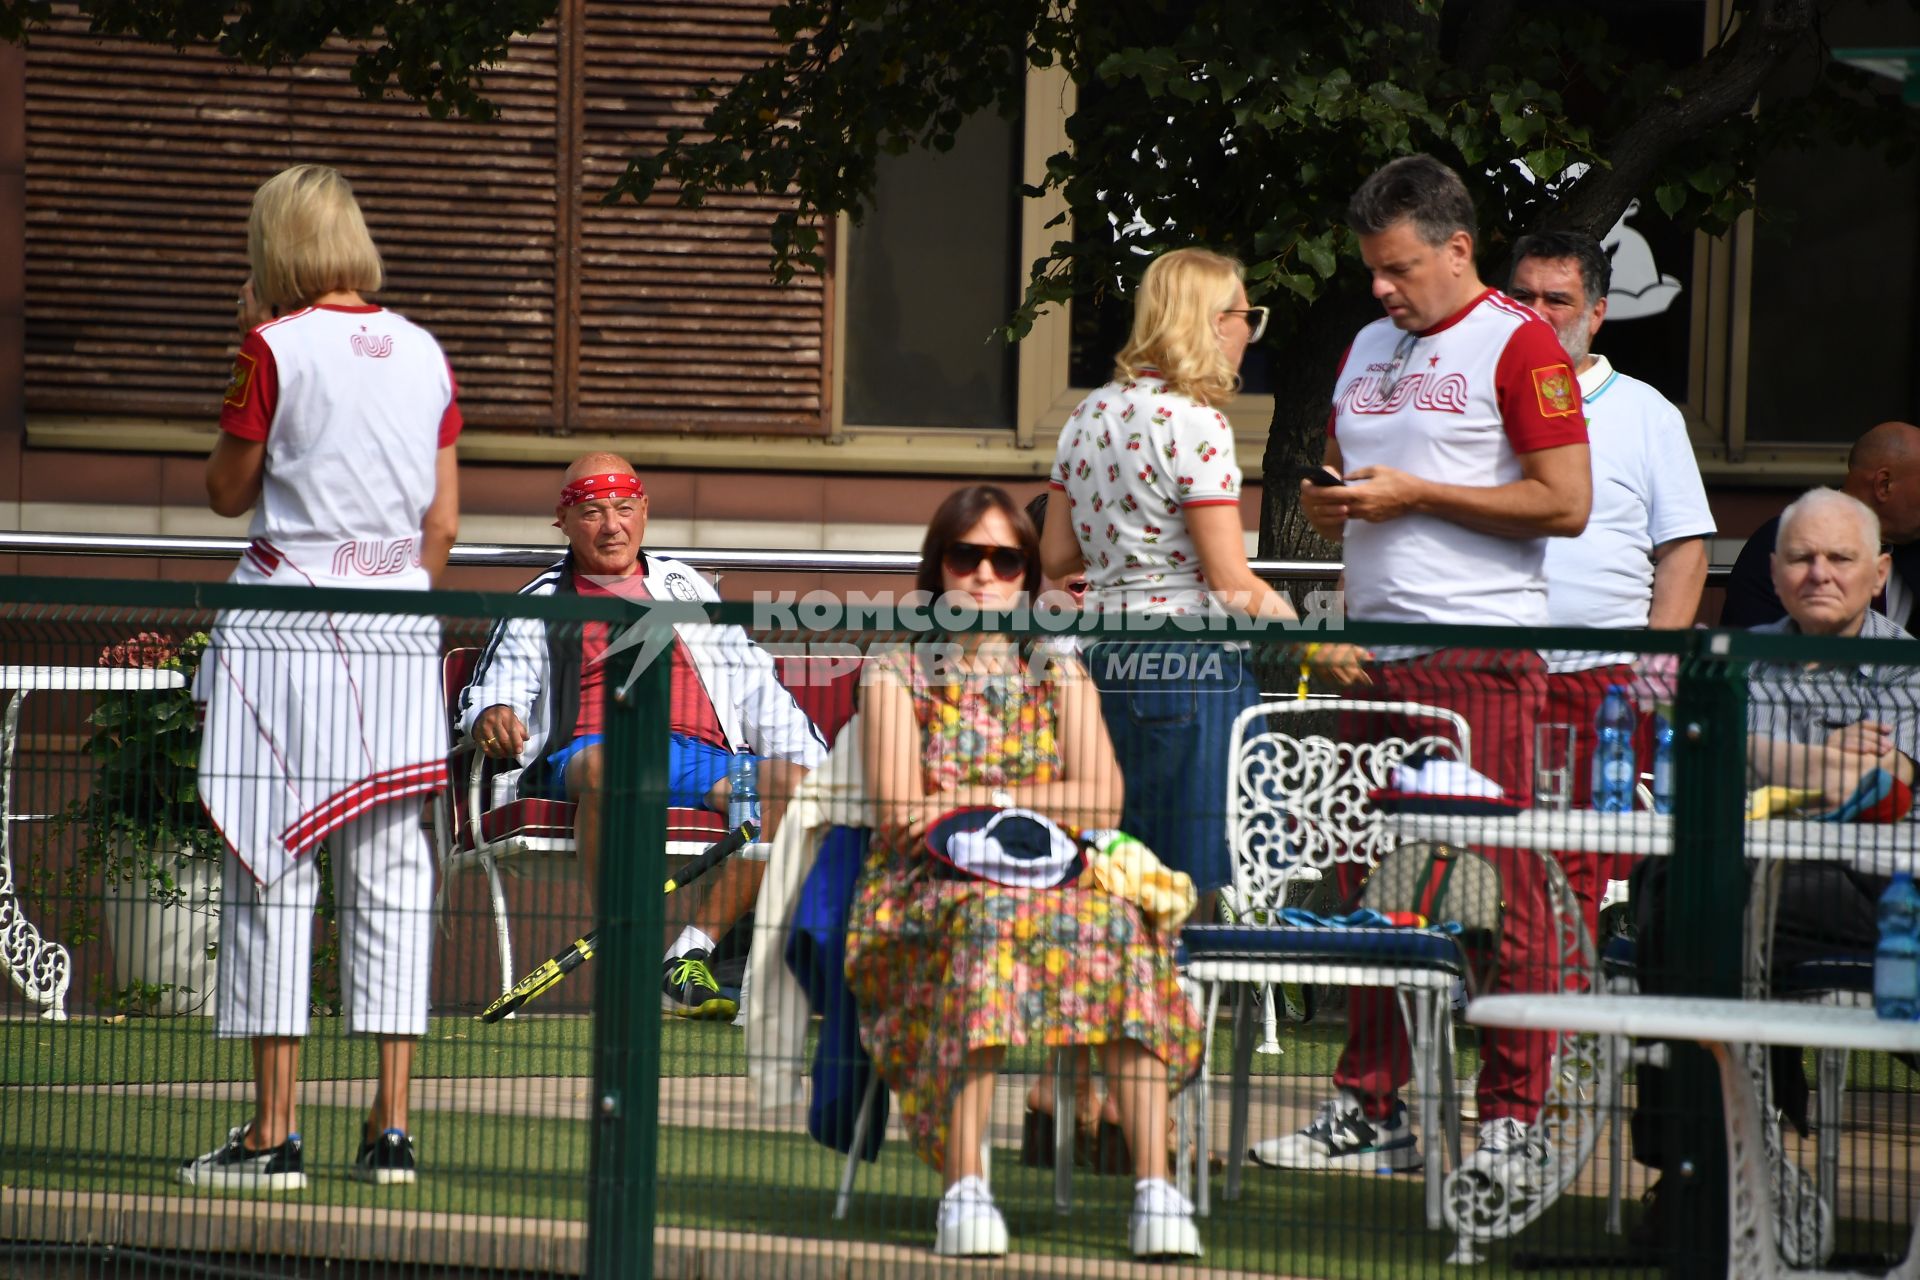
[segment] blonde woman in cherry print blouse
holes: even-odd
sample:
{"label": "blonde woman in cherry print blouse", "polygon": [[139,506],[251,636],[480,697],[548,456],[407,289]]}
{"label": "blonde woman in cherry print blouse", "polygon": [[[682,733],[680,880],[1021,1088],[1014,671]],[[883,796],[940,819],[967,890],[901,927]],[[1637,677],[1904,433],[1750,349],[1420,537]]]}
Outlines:
{"label": "blonde woman in cherry print blouse", "polygon": [[[1085,573],[1088,610],[1191,615],[1217,612],[1223,604],[1269,620],[1295,618],[1291,605],[1247,566],[1239,506],[1241,481],[1231,425],[1221,409],[1238,389],[1240,363],[1265,326],[1265,309],[1249,307],[1238,261],[1201,249],[1179,249],[1150,263],[1138,287],[1130,339],[1117,357],[1114,379],[1082,401],[1061,433],[1050,485],[1066,499],[1050,502],[1042,538],[1043,569],[1058,581]],[[1191,639],[1192,631],[1161,644],[1195,660],[1157,668],[1218,675],[1175,685],[1139,680],[1105,663],[1126,653],[1136,658],[1126,670],[1144,671],[1139,644],[1089,646],[1088,659],[1126,781],[1125,830],[1143,840],[1168,865],[1187,872],[1203,893],[1231,881],[1222,802],[1232,721],[1259,696],[1241,649]],[[1342,687],[1364,679],[1361,650],[1329,644],[1317,656],[1325,674]]]}

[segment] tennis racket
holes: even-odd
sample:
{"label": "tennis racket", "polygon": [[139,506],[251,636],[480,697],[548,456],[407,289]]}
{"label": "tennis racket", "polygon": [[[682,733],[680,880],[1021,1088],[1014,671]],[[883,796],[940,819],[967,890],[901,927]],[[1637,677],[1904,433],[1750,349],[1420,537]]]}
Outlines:
{"label": "tennis racket", "polygon": [[[478,1021],[496,1023],[554,986],[592,957],[596,950],[596,931],[589,931],[529,973],[478,1014]],[[692,883],[758,837],[758,825],[749,819],[705,850],[665,884],[664,893],[669,894]]]}

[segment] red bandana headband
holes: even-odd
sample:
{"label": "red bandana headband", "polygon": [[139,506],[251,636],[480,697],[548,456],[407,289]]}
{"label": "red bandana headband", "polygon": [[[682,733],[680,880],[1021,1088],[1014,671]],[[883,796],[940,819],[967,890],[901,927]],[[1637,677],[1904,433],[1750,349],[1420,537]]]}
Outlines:
{"label": "red bandana headband", "polygon": [[[563,509],[594,500],[630,498],[644,495],[644,487],[638,476],[630,473],[603,473],[584,476],[563,487],[558,506]],[[554,526],[560,527],[557,519]]]}

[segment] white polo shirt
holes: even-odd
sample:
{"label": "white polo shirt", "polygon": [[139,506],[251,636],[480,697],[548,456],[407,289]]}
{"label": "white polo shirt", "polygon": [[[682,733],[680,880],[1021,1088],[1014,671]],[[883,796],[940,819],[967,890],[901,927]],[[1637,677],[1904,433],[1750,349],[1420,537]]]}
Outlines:
{"label": "white polo shirt", "polygon": [[[1674,539],[1711,536],[1716,529],[1682,415],[1649,384],[1615,371],[1605,357],[1596,357],[1593,365],[1578,376],[1588,424],[1592,463],[1593,503],[1586,530],[1577,538],[1549,540],[1546,562],[1549,591],[1549,621],[1553,626],[1638,629],[1647,626],[1654,578],[1653,549]],[[1630,654],[1545,652],[1550,672],[1575,671],[1632,659]]]}
{"label": "white polo shirt", "polygon": [[[1379,464],[1442,483],[1490,488],[1522,479],[1521,454],[1587,441],[1576,379],[1553,330],[1532,311],[1490,288],[1459,312],[1429,330],[1402,332],[1384,317],[1360,331],[1340,368],[1329,425],[1346,471]],[[1412,513],[1380,524],[1350,519],[1344,531],[1347,617],[1364,621],[1540,626],[1548,621],[1544,538],[1513,538],[1480,532],[1440,517]]]}

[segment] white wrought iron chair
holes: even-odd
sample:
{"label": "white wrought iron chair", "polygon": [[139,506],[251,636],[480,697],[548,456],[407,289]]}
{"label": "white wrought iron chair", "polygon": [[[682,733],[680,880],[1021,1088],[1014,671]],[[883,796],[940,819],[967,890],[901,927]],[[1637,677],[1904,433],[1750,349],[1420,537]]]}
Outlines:
{"label": "white wrought iron chair", "polygon": [[[1437,1119],[1457,1165],[1458,1113],[1451,1103],[1452,1032],[1448,1006],[1453,983],[1465,975],[1465,960],[1455,945],[1415,930],[1357,930],[1336,941],[1328,931],[1284,928],[1261,923],[1286,904],[1287,887],[1305,874],[1319,876],[1345,861],[1371,866],[1401,841],[1384,830],[1367,799],[1369,791],[1389,785],[1393,767],[1415,752],[1438,753],[1470,763],[1470,730],[1463,717],[1445,708],[1405,702],[1366,700],[1290,700],[1259,703],[1237,717],[1232,730],[1226,800],[1235,910],[1245,925],[1229,929],[1189,927],[1187,976],[1208,986],[1206,1026],[1213,1027],[1222,990],[1228,984],[1383,986],[1397,990],[1412,1044],[1419,1133],[1428,1150],[1427,1213],[1430,1226],[1443,1225],[1442,1189],[1431,1150]],[[1237,1198],[1246,1150],[1252,1050],[1251,991],[1243,988],[1236,1006],[1226,1198]],[[1374,712],[1432,725],[1432,731],[1371,742],[1347,742],[1296,728],[1304,716]],[[1201,1089],[1196,1134],[1197,1208],[1210,1213],[1210,1097]]]}
{"label": "white wrought iron chair", "polygon": [[[1224,982],[1311,983],[1394,988],[1408,1028],[1418,1106],[1414,1119],[1425,1152],[1427,1222],[1457,1233],[1456,1262],[1474,1261],[1477,1243],[1510,1236],[1538,1218],[1571,1182],[1591,1154],[1600,1128],[1596,1111],[1610,1064],[1607,1044],[1598,1037],[1559,1034],[1554,1041],[1547,1096],[1534,1130],[1546,1153],[1540,1176],[1524,1197],[1513,1196],[1460,1164],[1459,1112],[1453,1082],[1452,988],[1468,974],[1453,940],[1422,930],[1347,930],[1338,956],[1323,952],[1330,931],[1263,929],[1266,951],[1226,938],[1208,955],[1208,930],[1189,929],[1189,976],[1211,984],[1209,1026]],[[1342,861],[1372,865],[1401,842],[1384,828],[1367,798],[1370,791],[1388,785],[1393,767],[1415,753],[1442,754],[1471,765],[1471,733],[1463,718],[1445,707],[1361,699],[1263,703],[1240,716],[1234,728],[1228,800],[1236,895],[1244,910],[1273,912],[1304,871],[1326,872]],[[1554,859],[1543,858],[1560,967],[1592,976],[1597,972],[1594,950],[1571,887]],[[1245,1148],[1251,1046],[1251,1005],[1243,991],[1236,1013],[1228,1198],[1236,1196]],[[1316,712],[1377,714],[1432,728],[1362,743],[1291,731],[1289,723]],[[1209,1136],[1204,1092],[1199,1123],[1198,1202],[1203,1213],[1210,1207],[1205,1145]]]}

